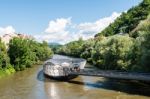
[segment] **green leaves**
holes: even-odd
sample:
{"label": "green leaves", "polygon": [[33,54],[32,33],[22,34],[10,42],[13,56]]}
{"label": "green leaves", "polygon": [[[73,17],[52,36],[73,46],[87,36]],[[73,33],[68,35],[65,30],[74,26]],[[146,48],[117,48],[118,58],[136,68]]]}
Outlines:
{"label": "green leaves", "polygon": [[115,22],[111,24],[105,29],[100,33],[96,34],[96,37],[100,35],[101,34],[105,35],[106,36],[110,36],[115,34],[124,33],[129,33],[133,31],[140,22],[142,20],[146,19],[149,14],[150,14],[150,1],[148,0],[142,0],[144,1],[137,6],[133,7],[126,12],[127,13],[123,12],[121,16],[115,20]]}
{"label": "green leaves", "polygon": [[97,34],[95,38],[84,41],[80,40],[72,42],[69,43],[61,47],[58,51],[58,53],[77,57],[81,57],[87,59],[87,61],[102,69],[108,70],[109,69],[113,70],[138,71],[150,71],[150,20],[150,16],[148,16],[150,13],[150,0],[142,0],[144,1],[137,6],[133,7],[126,12],[122,13],[122,15],[118,18],[104,30],[101,33]]}
{"label": "green leaves", "polygon": [[28,67],[30,67],[38,61],[40,60],[44,60],[48,58],[53,54],[50,48],[49,48],[47,43],[46,42],[40,43],[37,42],[29,39],[14,38],[10,41],[9,45],[9,49],[8,52],[10,59],[11,64],[13,64],[15,69],[18,71],[23,70]]}
{"label": "green leaves", "polygon": [[82,48],[84,42],[81,37],[78,41],[74,41],[67,44],[61,47],[57,50],[57,53],[62,54],[73,56],[78,57],[80,57],[80,53],[81,54],[83,49]]}
{"label": "green leaves", "polygon": [[0,68],[6,68],[7,66],[8,64],[9,66],[9,57],[8,57],[6,48],[4,44],[4,43],[1,42],[1,39],[0,42]]}

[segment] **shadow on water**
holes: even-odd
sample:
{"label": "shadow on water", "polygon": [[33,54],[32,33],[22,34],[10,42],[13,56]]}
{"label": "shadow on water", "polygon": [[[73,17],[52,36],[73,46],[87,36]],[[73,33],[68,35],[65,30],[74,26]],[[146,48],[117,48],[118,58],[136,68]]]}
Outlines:
{"label": "shadow on water", "polygon": [[[99,80],[96,82],[90,81],[92,82],[88,81],[90,82],[80,81],[73,80],[65,81],[71,84],[74,84],[86,86],[93,88],[100,88],[104,89],[117,91],[119,92],[123,92],[125,93],[137,95],[150,96],[150,85],[139,82],[131,81],[120,80],[114,79],[107,79],[103,80]],[[41,72],[40,70],[37,76],[37,78],[39,81],[48,82],[58,82],[58,81],[50,79],[46,77],[45,76],[43,73],[42,69]]]}
{"label": "shadow on water", "polygon": [[40,81],[45,81],[47,79],[44,77],[43,70],[42,70],[40,71],[39,71],[37,75],[37,79]]}
{"label": "shadow on water", "polygon": [[150,96],[150,87],[149,85],[145,85],[144,83],[144,85],[138,82],[125,81],[121,80],[107,79],[103,81],[99,81],[92,83],[87,82],[73,81],[68,81],[68,83],[76,84],[81,85],[82,85],[94,88],[102,88],[104,89],[117,91],[126,93],[131,94],[137,95]]}

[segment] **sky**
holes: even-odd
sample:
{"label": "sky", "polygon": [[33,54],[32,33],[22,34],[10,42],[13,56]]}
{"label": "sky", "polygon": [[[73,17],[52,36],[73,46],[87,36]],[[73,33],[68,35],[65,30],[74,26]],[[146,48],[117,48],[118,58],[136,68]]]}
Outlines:
{"label": "sky", "polygon": [[50,42],[56,42],[62,44],[64,44],[74,40],[78,40],[78,38],[82,37],[83,39],[87,39],[91,38],[97,33],[101,31],[105,28],[111,23],[118,17],[119,17],[121,13],[126,11],[130,8],[140,3],[143,0],[0,0],[0,35],[12,33],[22,33],[26,34],[31,35],[38,41],[40,41],[44,40]]}

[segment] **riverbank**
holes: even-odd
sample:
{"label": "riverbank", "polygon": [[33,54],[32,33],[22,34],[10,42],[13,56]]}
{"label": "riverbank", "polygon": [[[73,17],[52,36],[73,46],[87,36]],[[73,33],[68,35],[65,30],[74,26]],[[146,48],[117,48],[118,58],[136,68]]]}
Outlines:
{"label": "riverbank", "polygon": [[2,78],[8,75],[10,75],[16,72],[14,68],[11,66],[6,67],[8,68],[0,69],[0,78]]}
{"label": "riverbank", "polygon": [[[28,68],[23,71],[19,71],[9,76],[2,79],[0,79],[0,99],[73,99],[84,99],[117,99],[149,99],[150,88],[149,86],[134,82],[122,81],[124,80],[107,79],[99,77],[95,77],[79,76],[76,78],[67,82],[58,82],[52,79],[47,78],[44,76],[42,71],[43,67],[39,64],[37,65],[33,65],[32,68]],[[86,67],[89,67],[85,69],[89,69],[95,66],[91,66],[87,63]],[[57,55],[58,58],[69,57],[67,56],[59,56]]]}
{"label": "riverbank", "polygon": [[[6,68],[1,68],[0,71],[0,79],[7,76],[17,72],[14,68],[15,67],[9,66]],[[33,66],[40,65],[44,63],[44,61],[39,61],[35,64],[34,64],[30,67],[27,68],[32,68]],[[23,69],[22,71],[24,71]],[[47,60],[48,60],[48,59],[47,58]],[[46,60],[45,59],[45,61],[46,61]],[[25,70],[26,70],[26,69],[25,68]]]}

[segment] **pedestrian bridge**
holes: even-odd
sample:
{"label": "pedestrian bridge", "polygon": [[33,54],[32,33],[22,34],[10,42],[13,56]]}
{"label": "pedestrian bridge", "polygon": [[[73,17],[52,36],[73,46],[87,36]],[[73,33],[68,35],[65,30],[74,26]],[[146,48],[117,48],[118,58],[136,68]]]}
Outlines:
{"label": "pedestrian bridge", "polygon": [[102,77],[111,78],[117,79],[132,80],[136,80],[141,81],[150,82],[150,73],[145,73],[131,72],[124,72],[118,71],[104,70],[81,70],[79,71],[74,71],[70,72],[70,74],[77,75],[92,76]]}

